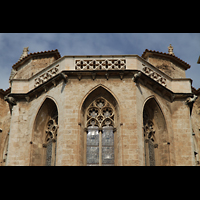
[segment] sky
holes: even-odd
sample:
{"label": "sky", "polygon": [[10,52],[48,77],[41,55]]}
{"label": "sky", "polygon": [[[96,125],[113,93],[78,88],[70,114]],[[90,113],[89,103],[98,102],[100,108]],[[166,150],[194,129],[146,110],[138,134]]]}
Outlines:
{"label": "sky", "polygon": [[19,59],[23,51],[23,47],[29,47],[29,53],[52,50],[58,49],[58,50],[62,56],[69,55],[115,55],[136,54],[141,56],[145,49],[153,50],[168,53],[168,47],[170,43],[173,46],[175,55],[187,63],[191,65],[191,68],[186,71],[186,77],[193,80],[192,86],[197,89],[200,88],[200,64],[197,64],[198,57],[200,56],[200,33],[0,33],[0,89],[5,89],[9,88],[9,78],[12,67]]}

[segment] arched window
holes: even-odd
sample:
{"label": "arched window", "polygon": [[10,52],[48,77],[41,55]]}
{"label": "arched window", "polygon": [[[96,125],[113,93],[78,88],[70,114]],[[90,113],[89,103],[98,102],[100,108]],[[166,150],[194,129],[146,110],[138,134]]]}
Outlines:
{"label": "arched window", "polygon": [[169,142],[166,122],[162,111],[155,98],[151,98],[145,103],[143,113],[143,125],[144,143],[145,161],[145,165],[149,166],[153,166],[158,165],[163,166],[170,165]]}
{"label": "arched window", "polygon": [[104,166],[110,166],[114,165],[114,147],[115,115],[115,110],[113,106],[105,99],[102,97],[98,97],[100,98],[95,99],[88,107],[85,113],[86,130],[87,134],[86,155],[86,164],[89,166],[93,166],[97,165]]}
{"label": "arched window", "polygon": [[145,159],[146,165],[155,166],[155,153],[154,148],[158,145],[154,143],[155,139],[155,134],[154,125],[152,121],[150,120],[149,120],[145,123],[144,127],[145,149]]}
{"label": "arched window", "polygon": [[55,165],[56,157],[57,138],[57,136],[58,120],[58,116],[56,112],[53,117],[51,117],[49,121],[47,123],[45,133],[46,135],[45,140],[45,144],[44,142],[43,146],[46,147],[46,166],[50,166]]}
{"label": "arched window", "polygon": [[57,143],[58,121],[58,110],[56,105],[52,99],[48,98],[47,98],[42,105],[37,113],[34,125],[32,138],[32,142],[31,158],[30,165],[37,166],[54,166],[56,163],[56,151]]}

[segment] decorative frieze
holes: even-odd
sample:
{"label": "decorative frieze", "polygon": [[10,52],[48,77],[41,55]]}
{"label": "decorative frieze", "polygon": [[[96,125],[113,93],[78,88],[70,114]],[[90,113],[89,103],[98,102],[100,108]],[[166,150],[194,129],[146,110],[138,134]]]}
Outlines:
{"label": "decorative frieze", "polygon": [[143,70],[145,73],[147,75],[151,78],[159,83],[165,87],[167,87],[166,80],[166,78],[165,78],[151,69],[147,67],[144,67]]}
{"label": "decorative frieze", "polygon": [[58,70],[59,65],[55,66],[57,67],[52,68],[38,77],[36,78],[35,79],[35,84],[34,86],[36,87],[42,84],[54,76],[58,73],[59,69]]}
{"label": "decorative frieze", "polygon": [[116,59],[96,60],[92,59],[94,60],[75,60],[75,69],[78,70],[125,70],[126,68],[126,60],[124,59]]}

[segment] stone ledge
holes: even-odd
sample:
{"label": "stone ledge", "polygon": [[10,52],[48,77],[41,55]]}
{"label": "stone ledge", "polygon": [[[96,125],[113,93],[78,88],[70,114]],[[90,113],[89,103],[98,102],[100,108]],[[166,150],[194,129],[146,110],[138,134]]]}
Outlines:
{"label": "stone ledge", "polygon": [[7,96],[16,98],[16,100],[22,99],[27,102],[31,101],[39,96],[43,93],[45,92],[46,93],[50,88],[55,87],[63,80],[63,81],[67,86],[69,78],[70,79],[78,79],[80,82],[83,77],[85,77],[89,79],[94,80],[101,77],[102,78],[107,79],[108,82],[110,78],[114,78],[123,80],[125,78],[129,78],[134,79],[134,75],[138,73],[139,72],[141,73],[136,83],[137,87],[140,83],[141,84],[148,88],[157,93],[161,96],[168,99],[169,101],[173,102],[174,99],[180,99],[184,98],[193,97],[193,93],[175,93],[170,90],[153,79],[149,76],[139,70],[85,70],[75,70],[77,71],[72,70],[68,71],[64,70],[52,77],[42,84],[41,84],[33,89],[27,93],[11,93]]}

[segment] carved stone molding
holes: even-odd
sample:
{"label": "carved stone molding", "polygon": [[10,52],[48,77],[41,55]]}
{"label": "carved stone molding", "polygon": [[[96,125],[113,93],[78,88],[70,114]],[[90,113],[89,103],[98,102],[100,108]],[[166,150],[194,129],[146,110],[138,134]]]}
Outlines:
{"label": "carved stone molding", "polygon": [[147,143],[146,139],[147,140],[151,140],[149,139],[154,140],[155,130],[154,129],[154,125],[152,121],[150,120],[148,120],[143,128],[144,130],[144,134],[146,140],[145,140]]}
{"label": "carved stone molding", "polygon": [[92,78],[94,81],[96,77],[96,73],[92,73]]}
{"label": "carved stone molding", "polygon": [[165,78],[151,69],[147,67],[144,67],[143,70],[145,73],[147,75],[151,78],[159,83],[165,87],[167,87],[166,80],[166,78]]}
{"label": "carved stone molding", "polygon": [[80,81],[82,77],[83,76],[79,73],[77,74],[79,81]]}
{"label": "carved stone molding", "polygon": [[[115,128],[114,123],[114,119],[115,113],[114,108],[108,101],[101,97],[99,98],[98,98],[90,104],[89,108],[87,109],[86,116],[86,125],[85,127],[91,126],[92,127],[98,126],[98,130],[100,131],[104,126],[107,127],[111,127]],[[116,129],[115,130],[116,132]]]}
{"label": "carved stone molding", "polygon": [[47,90],[48,92],[48,87],[47,86],[43,86],[43,88],[46,94]]}
{"label": "carved stone molding", "polygon": [[48,122],[46,126],[46,131],[45,129],[46,135],[45,140],[46,144],[50,139],[55,139],[56,142],[56,137],[58,126],[57,121],[56,123],[56,118],[50,118],[50,120]]}
{"label": "carved stone molding", "polygon": [[25,96],[26,101],[29,102],[30,101],[30,97],[29,96]]}
{"label": "carved stone molding", "polygon": [[57,84],[55,80],[52,81],[52,82],[54,86],[54,88]]}
{"label": "carved stone molding", "polygon": [[107,73],[105,74],[107,81],[109,78],[109,73]]}
{"label": "carved stone molding", "polygon": [[97,60],[94,59],[92,60],[87,59],[89,60],[75,60],[75,69],[78,70],[122,70],[126,69],[126,60],[124,59],[115,59]]}
{"label": "carved stone molding", "polygon": [[36,78],[35,79],[35,84],[34,86],[36,87],[42,84],[47,81],[51,78],[53,77],[58,73],[59,69],[58,70],[59,65],[55,66],[57,67],[52,68],[38,77]]}
{"label": "carved stone molding", "polygon": [[124,77],[124,72],[122,72],[120,73],[119,74],[121,81]]}

